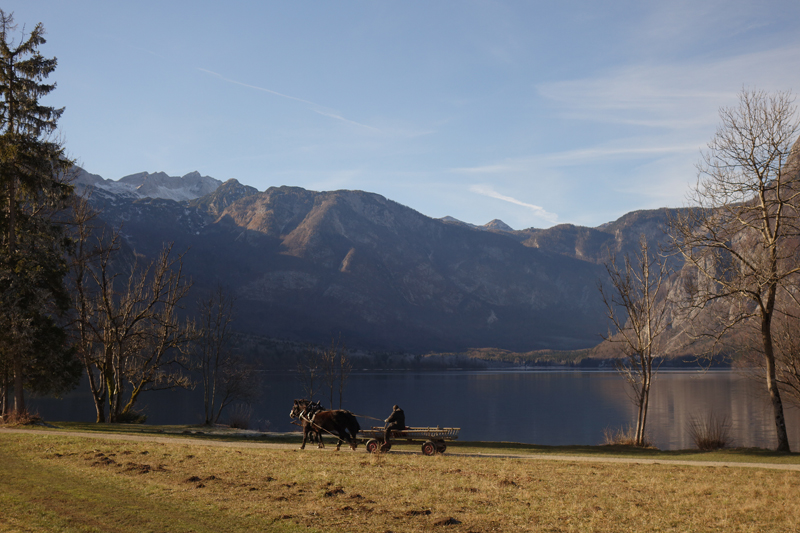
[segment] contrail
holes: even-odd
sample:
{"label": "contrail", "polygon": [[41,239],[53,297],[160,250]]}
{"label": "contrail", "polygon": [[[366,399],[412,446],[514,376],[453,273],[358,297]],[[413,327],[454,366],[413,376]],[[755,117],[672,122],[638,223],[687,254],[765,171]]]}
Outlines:
{"label": "contrail", "polygon": [[224,81],[241,86],[264,92],[284,98],[304,103],[316,107],[312,111],[325,116],[364,128],[379,132],[380,130],[371,126],[366,125],[347,119],[330,111],[324,111],[328,108],[319,104],[306,100],[261,87],[237,81],[226,77],[218,73],[203,68],[197,67],[197,69],[203,72],[214,76]]}
{"label": "contrail", "polygon": [[197,67],[197,69],[201,71],[222,79],[224,81],[238,85],[268,93],[285,98],[305,103],[318,107],[325,107],[318,104],[299,98],[284,94],[265,88],[241,82],[225,77],[220,74],[203,68]]}
{"label": "contrail", "polygon": [[495,191],[490,187],[482,185],[473,185],[468,188],[472,192],[518,205],[528,208],[534,211],[536,215],[552,223],[556,223],[558,216],[555,214],[548,212],[541,207],[533,204],[526,203],[511,197],[503,195]]}

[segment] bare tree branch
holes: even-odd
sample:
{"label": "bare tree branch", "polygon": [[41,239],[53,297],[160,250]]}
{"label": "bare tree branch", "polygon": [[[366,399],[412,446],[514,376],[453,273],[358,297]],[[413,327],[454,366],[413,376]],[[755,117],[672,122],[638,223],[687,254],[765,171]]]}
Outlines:
{"label": "bare tree branch", "polygon": [[669,222],[674,246],[688,264],[683,273],[696,276],[685,292],[683,307],[687,315],[701,319],[692,321],[698,329],[694,336],[711,339],[709,354],[729,347],[731,337],[747,346],[757,346],[763,357],[766,385],[772,401],[779,451],[789,451],[782,401],[778,385],[773,318],[785,308],[786,298],[780,299],[779,289],[791,283],[800,273],[800,205],[800,145],[797,141],[799,128],[794,99],[790,93],[767,94],[762,91],[742,90],[738,106],[720,110],[721,124],[698,166],[699,176],[690,200],[701,209],[684,211]]}

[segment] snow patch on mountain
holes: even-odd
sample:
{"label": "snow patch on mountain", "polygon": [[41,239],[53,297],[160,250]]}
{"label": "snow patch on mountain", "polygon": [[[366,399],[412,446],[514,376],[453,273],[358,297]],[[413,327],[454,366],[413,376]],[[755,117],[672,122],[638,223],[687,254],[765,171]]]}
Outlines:
{"label": "snow patch on mountain", "polygon": [[104,179],[97,175],[89,173],[82,169],[78,169],[73,182],[76,186],[84,188],[93,187],[108,192],[112,194],[136,198],[156,198],[173,200],[177,202],[191,200],[213,193],[223,183],[219,180],[206,176],[201,176],[198,171],[191,172],[181,177],[170,176],[163,172],[151,173],[143,172],[122,177],[118,180]]}

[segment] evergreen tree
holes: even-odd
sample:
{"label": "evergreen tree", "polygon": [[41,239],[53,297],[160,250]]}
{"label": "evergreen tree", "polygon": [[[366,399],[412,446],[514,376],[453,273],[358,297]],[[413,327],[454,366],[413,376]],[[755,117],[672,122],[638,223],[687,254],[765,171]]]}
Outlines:
{"label": "evergreen tree", "polygon": [[[3,389],[14,388],[14,411],[19,415],[25,412],[23,389],[27,386],[41,392],[62,391],[74,382],[74,365],[65,344],[65,337],[55,318],[67,308],[69,300],[63,280],[67,268],[63,251],[69,242],[55,216],[66,204],[72,188],[62,180],[72,164],[65,156],[63,147],[53,136],[63,110],[41,105],[40,99],[55,89],[55,84],[42,83],[56,68],[56,58],[44,58],[37,49],[45,43],[43,26],[39,24],[26,36],[22,34],[17,41],[13,15],[0,10],[0,353],[0,373],[4,377]],[[6,400],[4,408],[10,408]]]}

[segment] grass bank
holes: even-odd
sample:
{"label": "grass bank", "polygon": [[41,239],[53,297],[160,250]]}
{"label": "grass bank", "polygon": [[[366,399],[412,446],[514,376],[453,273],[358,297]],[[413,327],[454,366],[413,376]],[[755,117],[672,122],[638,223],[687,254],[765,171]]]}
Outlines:
{"label": "grass bank", "polygon": [[[190,433],[173,443],[126,442],[49,433],[19,434],[0,431],[0,531],[276,531],[377,532],[604,531],[796,531],[800,525],[800,472],[745,468],[599,463],[453,455],[427,457],[417,454],[369,455],[363,452],[280,449],[211,446]],[[523,445],[466,443],[458,452],[586,454],[580,447],[532,449]]]}
{"label": "grass bank", "polygon": [[[630,446],[593,446],[587,445],[549,446],[509,442],[475,442],[455,441],[448,443],[448,454],[516,455],[547,455],[645,459],[651,460],[783,464],[800,465],[800,453],[787,454],[759,448],[745,448],[725,449],[712,452],[701,452],[696,449],[665,451],[654,448],[641,448]],[[189,440],[215,440],[227,442],[255,442],[299,445],[301,438],[298,433],[262,433],[187,425],[105,424],[78,422],[58,422],[50,427],[36,427],[44,431],[69,431],[102,434],[127,434],[132,435],[176,437]],[[395,451],[420,452],[420,444],[397,443],[391,448]],[[325,437],[326,442],[331,443],[333,438]]]}

